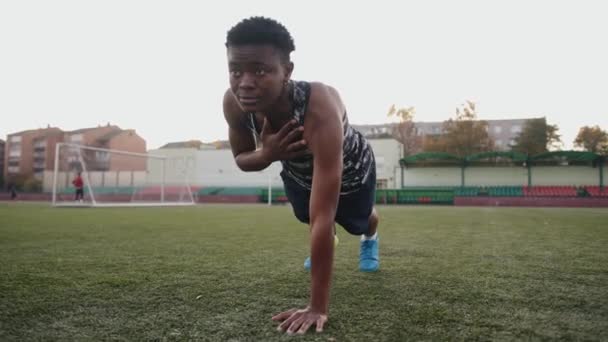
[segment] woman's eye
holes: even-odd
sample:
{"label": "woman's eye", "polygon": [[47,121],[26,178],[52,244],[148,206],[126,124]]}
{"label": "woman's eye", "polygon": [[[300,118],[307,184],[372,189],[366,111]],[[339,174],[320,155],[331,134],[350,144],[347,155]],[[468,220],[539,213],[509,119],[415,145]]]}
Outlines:
{"label": "woman's eye", "polygon": [[266,74],[265,70],[261,69],[257,69],[259,70],[256,70],[256,75],[261,76],[265,75]]}
{"label": "woman's eye", "polygon": [[230,71],[231,76],[236,77],[240,77],[242,73],[240,72],[242,71],[231,70],[233,71]]}

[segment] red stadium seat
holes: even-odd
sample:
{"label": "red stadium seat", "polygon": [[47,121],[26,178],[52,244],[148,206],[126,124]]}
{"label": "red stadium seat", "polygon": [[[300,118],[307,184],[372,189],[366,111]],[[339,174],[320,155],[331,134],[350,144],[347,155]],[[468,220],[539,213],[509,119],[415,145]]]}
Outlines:
{"label": "red stadium seat", "polygon": [[523,192],[524,196],[529,197],[577,197],[577,190],[575,186],[523,186]]}

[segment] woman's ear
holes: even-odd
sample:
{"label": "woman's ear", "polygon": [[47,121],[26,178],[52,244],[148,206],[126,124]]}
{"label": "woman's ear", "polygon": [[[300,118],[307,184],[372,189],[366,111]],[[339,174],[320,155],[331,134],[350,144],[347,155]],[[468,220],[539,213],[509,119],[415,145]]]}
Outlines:
{"label": "woman's ear", "polygon": [[294,66],[293,62],[288,62],[286,63],[285,64],[285,78],[284,82],[290,81]]}

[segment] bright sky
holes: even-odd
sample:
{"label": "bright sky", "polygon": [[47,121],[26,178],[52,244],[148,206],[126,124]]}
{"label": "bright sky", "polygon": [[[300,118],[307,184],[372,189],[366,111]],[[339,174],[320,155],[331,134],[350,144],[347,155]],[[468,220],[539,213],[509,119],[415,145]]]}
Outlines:
{"label": "bright sky", "polygon": [[167,142],[194,139],[208,141],[227,138],[227,126],[223,118],[221,100],[228,83],[225,46],[225,32],[241,19],[255,14],[276,18],[291,31],[296,43],[294,79],[322,81],[338,89],[347,106],[352,124],[383,123],[390,104],[416,107],[418,121],[441,121],[453,116],[455,107],[469,99],[477,102],[480,119],[520,118],[546,116],[550,123],[559,125],[566,148],[570,148],[580,126],[597,124],[608,130],[608,34],[607,5],[601,1],[378,1],[356,3],[352,1],[129,1],[32,1],[0,1],[0,137],[13,132],[52,125],[69,130],[109,123],[136,130],[153,149]]}

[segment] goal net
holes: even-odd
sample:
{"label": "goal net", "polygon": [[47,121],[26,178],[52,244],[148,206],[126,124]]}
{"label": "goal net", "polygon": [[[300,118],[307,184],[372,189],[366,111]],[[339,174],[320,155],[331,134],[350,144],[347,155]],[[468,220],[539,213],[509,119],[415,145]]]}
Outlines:
{"label": "goal net", "polygon": [[144,154],[62,143],[58,143],[56,149],[54,171],[52,177],[52,205],[57,206],[79,206],[102,207],[127,206],[168,206],[191,205],[195,203],[187,176],[191,161],[183,157],[171,157],[159,155]]}

